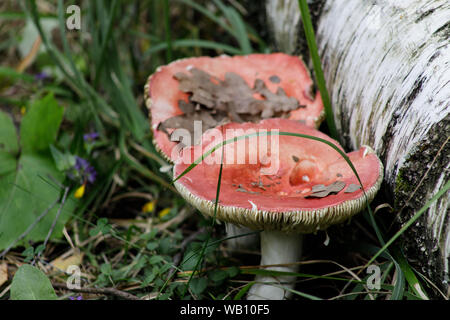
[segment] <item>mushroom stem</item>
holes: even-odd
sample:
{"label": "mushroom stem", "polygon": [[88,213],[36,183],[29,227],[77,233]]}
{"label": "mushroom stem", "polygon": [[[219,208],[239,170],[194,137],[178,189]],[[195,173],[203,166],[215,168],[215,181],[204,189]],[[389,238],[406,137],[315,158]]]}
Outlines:
{"label": "mushroom stem", "polygon": [[[234,224],[230,223],[225,223],[226,231],[228,240],[227,239],[228,248],[232,250],[253,249],[257,249],[259,238],[259,234],[255,233],[251,234],[253,230],[249,228],[245,227],[238,226]],[[239,236],[244,235],[246,236]]]}
{"label": "mushroom stem", "polygon": [[[286,234],[279,231],[263,231],[261,234],[261,265],[288,264],[298,262],[301,257],[302,241],[303,237],[302,234]],[[254,279],[257,283],[252,286],[247,297],[248,300],[281,300],[289,298],[292,293],[288,289],[294,289],[296,276],[267,276],[259,275]],[[298,272],[298,265],[294,265],[289,266],[269,267],[264,270],[271,270],[289,272]]]}

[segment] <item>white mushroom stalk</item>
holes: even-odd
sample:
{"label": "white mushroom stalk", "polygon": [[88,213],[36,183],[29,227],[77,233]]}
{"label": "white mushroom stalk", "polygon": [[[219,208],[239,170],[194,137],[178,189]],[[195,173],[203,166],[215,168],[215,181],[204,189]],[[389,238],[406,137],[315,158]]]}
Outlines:
{"label": "white mushroom stalk", "polygon": [[[269,270],[287,272],[297,272],[300,266],[296,263],[300,260],[302,251],[302,241],[303,235],[298,233],[288,234],[277,231],[263,231],[261,234],[261,266],[271,266],[262,270]],[[293,293],[289,290],[294,288],[296,276],[276,276],[258,275],[255,279],[255,284],[251,287],[247,297],[248,300],[282,300],[290,298]],[[282,266],[273,266],[272,265],[286,264]]]}
{"label": "white mushroom stalk", "polygon": [[237,226],[238,225],[226,222],[225,225],[227,237],[228,238],[227,243],[227,247],[232,251],[256,249],[258,246],[259,238],[259,234],[250,228]]}

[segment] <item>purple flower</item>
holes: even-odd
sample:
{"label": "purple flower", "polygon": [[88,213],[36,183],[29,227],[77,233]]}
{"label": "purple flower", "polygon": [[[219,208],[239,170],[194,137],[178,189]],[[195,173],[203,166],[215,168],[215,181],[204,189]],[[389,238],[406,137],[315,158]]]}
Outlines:
{"label": "purple flower", "polygon": [[76,177],[80,178],[82,184],[86,181],[90,182],[92,185],[95,181],[97,176],[97,173],[93,166],[91,166],[87,160],[83,158],[77,156],[75,160],[75,164],[74,167],[75,173],[74,173],[68,176],[71,177]]}
{"label": "purple flower", "polygon": [[76,159],[75,166],[74,166],[77,171],[86,170],[89,166],[89,162],[86,160],[82,158],[77,156]]}
{"label": "purple flower", "polygon": [[69,299],[72,300],[82,300],[82,296],[81,295],[76,297],[70,296]]}
{"label": "purple flower", "polygon": [[96,132],[91,132],[93,133],[84,134],[83,139],[84,137],[84,141],[89,142],[91,142],[99,138],[99,134]]}
{"label": "purple flower", "polygon": [[36,74],[35,75],[34,77],[36,81],[41,81],[47,79],[49,77],[45,72],[41,72]]}

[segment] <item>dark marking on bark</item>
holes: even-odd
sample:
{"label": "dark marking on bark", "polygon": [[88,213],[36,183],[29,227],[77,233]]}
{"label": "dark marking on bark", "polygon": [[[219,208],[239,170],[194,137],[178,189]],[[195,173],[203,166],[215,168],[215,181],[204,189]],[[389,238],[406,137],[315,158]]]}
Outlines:
{"label": "dark marking on bark", "polygon": [[443,25],[443,26],[439,28],[434,32],[433,31],[433,36],[442,37],[442,39],[449,39],[450,37],[450,21]]}
{"label": "dark marking on bark", "polygon": [[434,12],[435,12],[435,8],[428,10],[422,13],[415,21],[415,23],[418,23],[428,16]]}
{"label": "dark marking on bark", "polygon": [[430,58],[427,64],[427,66],[430,66],[433,61],[438,57],[441,55],[441,51],[439,50],[435,52]]}
{"label": "dark marking on bark", "polygon": [[[380,159],[381,159],[383,163],[386,163],[388,153],[393,152],[391,144],[394,133],[395,128],[397,124],[403,116],[398,106],[393,113],[390,120],[382,139],[383,145],[381,149]],[[409,107],[414,100],[420,92],[427,78],[421,76],[417,78],[409,94],[403,99],[399,105],[404,110],[409,110]],[[392,188],[392,181],[388,181]],[[388,109],[391,110],[391,108]]]}
{"label": "dark marking on bark", "polygon": [[394,129],[396,126],[398,122],[400,117],[400,113],[395,111],[392,115],[386,130],[382,138],[382,146],[380,156],[381,162],[386,163],[388,153],[391,152],[391,148],[392,138],[394,134]]}
{"label": "dark marking on bark", "polygon": [[[393,113],[386,130],[382,139],[383,143],[382,151],[380,155],[381,160],[386,164],[387,154],[392,151],[391,143],[395,128],[399,120],[401,120],[402,116],[403,116],[398,106],[397,108]],[[421,76],[417,78],[409,94],[402,101],[399,105],[404,110],[409,110],[409,107],[414,100],[420,92],[427,78]]]}
{"label": "dark marking on bark", "polygon": [[422,89],[422,88],[424,84],[427,79],[425,77],[421,76],[418,78],[417,78],[412,88],[410,93],[401,103],[401,105],[411,105],[411,104],[415,99]]}
{"label": "dark marking on bark", "polygon": [[[341,137],[342,143],[345,148],[351,148],[351,140],[349,132],[350,132],[350,116],[344,112],[340,112],[341,133]],[[340,93],[339,94],[340,99],[340,103],[345,106],[346,104],[347,106],[347,100],[344,92],[341,98]],[[341,85],[339,88],[339,92],[341,89]]]}

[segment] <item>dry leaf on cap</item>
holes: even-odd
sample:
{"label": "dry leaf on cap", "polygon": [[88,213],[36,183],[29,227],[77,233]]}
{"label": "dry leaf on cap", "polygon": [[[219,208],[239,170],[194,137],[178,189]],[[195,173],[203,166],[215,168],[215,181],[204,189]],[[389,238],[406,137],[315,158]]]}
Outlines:
{"label": "dry leaf on cap", "polygon": [[354,184],[350,184],[344,192],[347,193],[352,193],[356,191],[361,189],[361,186],[359,185]]}
{"label": "dry leaf on cap", "polygon": [[[263,80],[257,78],[252,89],[241,76],[233,72],[227,72],[223,81],[200,69],[192,68],[189,74],[178,72],[173,77],[179,81],[179,90],[191,94],[188,102],[181,100],[177,104],[183,114],[169,118],[159,124],[158,129],[170,136],[170,140],[178,142],[177,138],[170,135],[167,129],[185,129],[190,132],[192,138],[194,134],[194,121],[202,121],[202,133],[211,128],[217,127],[231,121],[235,122],[256,121],[276,116],[283,117],[289,112],[305,106],[301,106],[296,98],[286,96],[285,92],[281,87],[274,93],[267,88]],[[278,76],[274,75],[270,78],[271,82],[276,83],[281,81]],[[196,144],[200,141],[182,141],[183,145]],[[261,95],[264,99],[254,98],[256,93]]]}
{"label": "dry leaf on cap", "polygon": [[331,184],[327,186],[321,184],[313,186],[312,189],[312,193],[309,195],[304,198],[322,198],[327,196],[331,194],[336,194],[338,193],[345,187],[346,183],[342,181],[336,181]]}

